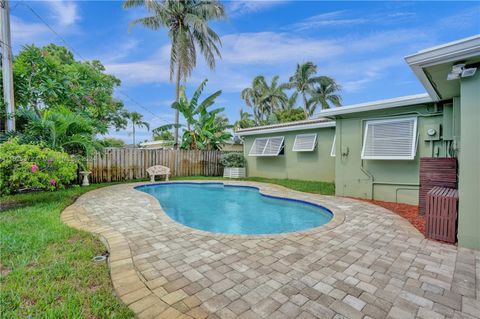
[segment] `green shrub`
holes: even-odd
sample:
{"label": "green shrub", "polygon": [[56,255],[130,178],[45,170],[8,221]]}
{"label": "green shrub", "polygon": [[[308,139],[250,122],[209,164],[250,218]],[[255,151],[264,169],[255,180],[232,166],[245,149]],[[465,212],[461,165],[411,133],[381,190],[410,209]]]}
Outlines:
{"label": "green shrub", "polygon": [[15,140],[11,140],[0,144],[0,194],[8,194],[24,190],[54,190],[63,188],[76,178],[76,174],[77,164],[68,154],[56,151],[36,145],[26,144],[20,144]]}
{"label": "green shrub", "polygon": [[226,153],[221,155],[220,163],[225,167],[230,168],[241,168],[245,166],[245,162],[244,157],[242,153],[237,153],[234,152],[230,153]]}

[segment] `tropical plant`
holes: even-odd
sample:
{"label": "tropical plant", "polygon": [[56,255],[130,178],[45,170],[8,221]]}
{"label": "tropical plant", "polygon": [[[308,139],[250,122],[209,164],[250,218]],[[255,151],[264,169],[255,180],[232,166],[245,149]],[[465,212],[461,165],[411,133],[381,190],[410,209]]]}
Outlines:
{"label": "tropical plant", "polygon": [[310,108],[312,104],[308,102],[310,95],[314,88],[315,84],[319,83],[321,77],[316,76],[317,70],[317,66],[312,62],[308,62],[301,64],[297,64],[296,70],[293,76],[290,77],[288,82],[286,86],[290,89],[295,89],[302,96],[303,100],[303,107],[306,118],[309,116],[311,112]]}
{"label": "tropical plant", "polygon": [[252,118],[252,114],[245,112],[241,109],[240,110],[240,118],[234,124],[234,126],[235,130],[247,128],[255,126],[255,122]]}
{"label": "tropical plant", "polygon": [[99,140],[99,143],[104,147],[110,147],[121,148],[125,146],[125,142],[121,139],[112,137],[106,137],[101,140]]}
{"label": "tropical plant", "polygon": [[[43,110],[46,110],[60,106],[68,109],[73,112],[83,113],[95,123],[94,128],[96,133],[106,133],[109,127],[120,129],[126,126],[125,112],[122,102],[113,98],[113,89],[120,85],[120,80],[112,75],[105,74],[105,67],[98,61],[76,61],[72,53],[64,47],[50,44],[40,48],[33,45],[23,47],[15,57],[13,65],[15,104],[17,110],[23,109],[32,110],[40,117]],[[19,122],[17,126],[20,130],[23,123]],[[0,105],[3,104],[3,99],[0,95]],[[0,79],[0,91],[2,84]]]}
{"label": "tropical plant", "polygon": [[153,136],[152,136],[154,141],[172,141],[174,140],[174,136],[171,131],[167,130],[162,130],[164,131],[157,132],[153,132]]}
{"label": "tropical plant", "polygon": [[304,120],[306,119],[305,114],[302,108],[293,108],[291,109],[279,110],[275,112],[275,114],[276,118],[279,123],[291,122]]}
{"label": "tropical plant", "polygon": [[241,168],[245,167],[245,159],[242,153],[236,152],[232,152],[230,153],[225,153],[221,155],[220,160],[221,165],[227,168]]}
{"label": "tropical plant", "polygon": [[278,109],[284,108],[284,107],[288,101],[288,98],[284,91],[286,86],[278,83],[279,76],[273,76],[270,86],[266,81],[265,77],[260,75],[255,78],[252,82],[252,86],[241,91],[241,98],[244,99],[247,105],[253,107],[256,121],[259,122],[265,121],[272,114]]}
{"label": "tropical plant", "polygon": [[341,106],[342,99],[338,92],[342,89],[336,82],[333,78],[325,76],[321,76],[319,82],[314,88],[311,93],[311,101],[313,104],[309,115],[312,115],[318,103],[322,109],[327,109],[333,107],[331,106],[337,107]]}
{"label": "tropical plant", "polygon": [[23,109],[18,111],[18,115],[26,123],[24,129],[15,133],[20,143],[42,145],[54,150],[67,152],[69,154],[77,156],[79,164],[84,168],[86,159],[96,151],[101,151],[103,148],[101,144],[95,137],[96,133],[94,126],[94,122],[86,116],[79,113],[75,113],[64,107],[48,108],[41,111],[40,117],[32,110],[27,110]]}
{"label": "tropical plant", "polygon": [[[221,43],[220,38],[209,25],[209,21],[225,17],[225,10],[222,4],[216,0],[126,0],[123,4],[123,8],[144,7],[149,12],[149,16],[131,21],[132,25],[141,24],[148,28],[155,30],[162,28],[166,28],[171,41],[170,62],[170,78],[172,81],[175,76],[176,90],[176,96],[175,101],[178,102],[180,95],[180,82],[186,80],[191,74],[196,65],[197,59],[197,47],[199,48],[207,63],[211,69],[215,69],[215,56],[222,57],[218,47]],[[178,144],[178,132],[179,116],[180,110],[176,109],[175,114],[175,140]]]}
{"label": "tropical plant", "polygon": [[66,153],[55,151],[48,148],[30,144],[19,144],[18,140],[14,139],[0,144],[0,194],[4,195],[23,190],[50,190],[61,189],[76,178],[77,163]]}
{"label": "tropical plant", "polygon": [[[219,113],[224,112],[224,108],[218,108],[211,110],[207,109],[214,104],[217,97],[221,95],[222,91],[217,91],[209,96],[200,103],[199,99],[208,80],[204,80],[195,91],[191,99],[187,98],[184,87],[180,87],[180,94],[179,101],[172,104],[172,108],[179,111],[183,116],[186,123],[182,139],[181,149],[211,149],[216,150],[220,149],[222,143],[231,138],[231,134],[226,131],[232,127],[228,124],[228,120]],[[182,127],[182,125],[174,123],[165,125],[154,129],[154,134],[160,134],[175,127]]]}
{"label": "tropical plant", "polygon": [[150,128],[149,122],[143,121],[143,115],[137,112],[131,112],[128,114],[128,118],[130,119],[132,126],[133,145],[135,146],[136,144],[136,138],[135,140],[136,134],[136,127],[140,127],[138,128],[145,127],[148,131]]}

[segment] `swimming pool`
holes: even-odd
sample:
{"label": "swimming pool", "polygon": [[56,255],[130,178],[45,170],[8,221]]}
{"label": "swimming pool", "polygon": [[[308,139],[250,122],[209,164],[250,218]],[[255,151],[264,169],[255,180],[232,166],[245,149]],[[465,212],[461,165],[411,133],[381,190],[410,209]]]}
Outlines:
{"label": "swimming pool", "polygon": [[332,219],[333,215],[329,210],[321,206],[297,200],[283,199],[261,194],[256,187],[225,185],[221,183],[163,183],[159,184],[140,186],[136,188],[157,198],[166,214],[176,221],[189,227],[209,232],[233,234],[270,234],[283,233],[304,230],[325,224]]}

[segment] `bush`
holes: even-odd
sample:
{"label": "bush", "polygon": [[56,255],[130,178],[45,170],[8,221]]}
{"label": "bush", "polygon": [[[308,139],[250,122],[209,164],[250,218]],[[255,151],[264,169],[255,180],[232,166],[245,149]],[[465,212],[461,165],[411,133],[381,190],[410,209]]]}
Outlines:
{"label": "bush", "polygon": [[230,168],[241,168],[245,166],[245,162],[244,157],[242,153],[237,153],[233,152],[235,153],[226,153],[221,155],[220,163],[225,167]]}
{"label": "bush", "polygon": [[76,178],[77,163],[66,153],[56,151],[36,145],[26,144],[18,144],[18,140],[11,140],[0,144],[0,194],[9,194],[24,190],[51,190],[62,189]]}

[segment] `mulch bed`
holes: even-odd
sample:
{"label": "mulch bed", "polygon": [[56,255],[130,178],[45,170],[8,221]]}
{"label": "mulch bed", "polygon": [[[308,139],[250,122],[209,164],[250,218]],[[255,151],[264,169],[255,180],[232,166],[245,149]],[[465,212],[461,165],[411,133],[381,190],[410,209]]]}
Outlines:
{"label": "mulch bed", "polygon": [[371,200],[359,198],[355,198],[355,199],[371,203],[385,208],[401,216],[406,219],[416,228],[423,234],[425,234],[425,220],[424,216],[420,215],[418,206],[400,203],[388,202],[376,200]]}

